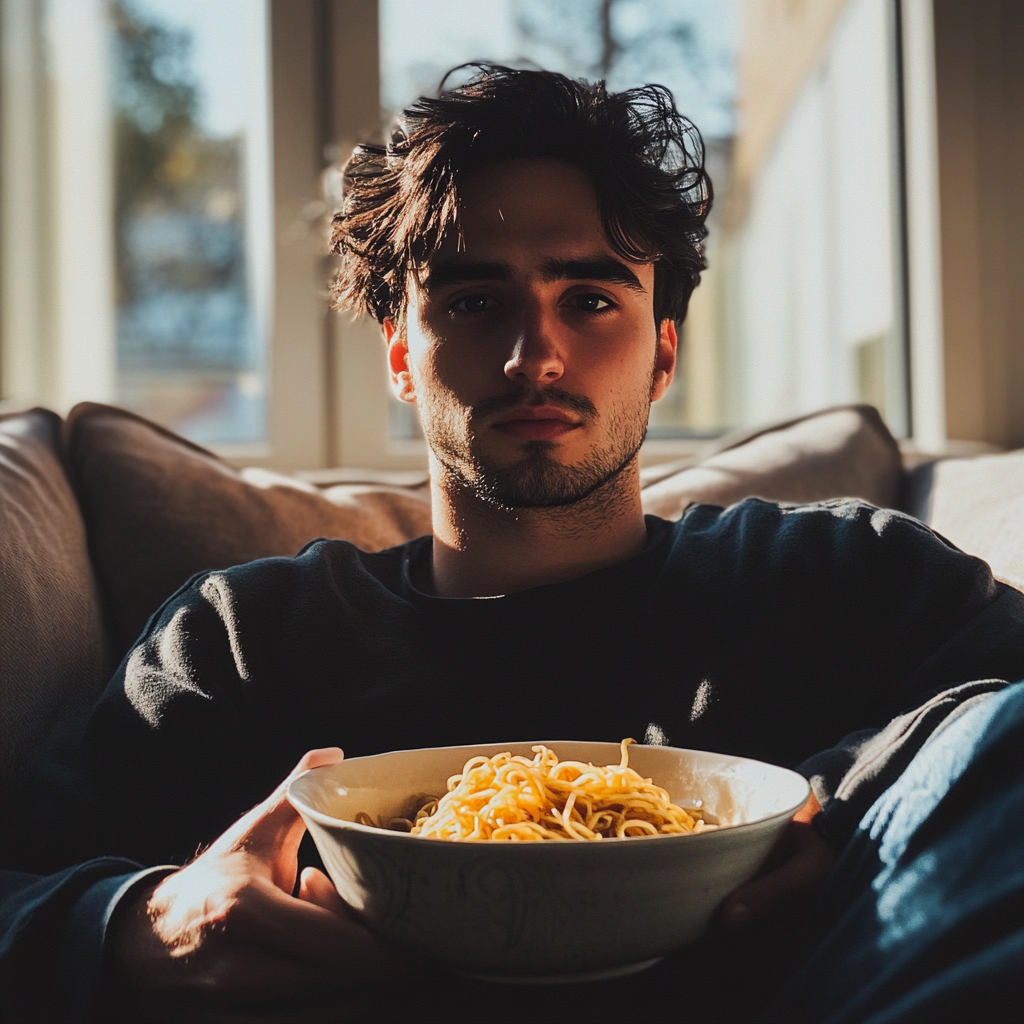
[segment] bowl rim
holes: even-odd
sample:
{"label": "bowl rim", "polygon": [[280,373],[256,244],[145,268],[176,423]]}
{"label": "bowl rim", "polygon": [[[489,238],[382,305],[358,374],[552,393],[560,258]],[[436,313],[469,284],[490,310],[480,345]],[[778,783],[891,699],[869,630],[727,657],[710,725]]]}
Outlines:
{"label": "bowl rim", "polygon": [[565,740],[537,740],[466,744],[392,750],[354,757],[338,762],[309,769],[293,779],[286,789],[287,799],[299,813],[325,827],[351,830],[398,842],[431,842],[435,847],[476,848],[484,846],[500,849],[585,849],[664,840],[715,841],[711,837],[734,834],[739,831],[762,827],[783,817],[790,819],[804,806],[811,793],[810,783],[804,776],[792,769],[754,758],[705,750],[662,745],[634,744],[639,747],[733,758],[762,765],[794,776],[802,781],[805,791],[799,802],[789,808],[734,825],[729,825],[696,833],[661,835],[648,835],[606,838],[599,841],[535,842],[515,842],[481,839],[473,840],[449,841],[367,825],[329,815],[310,806],[296,791],[300,783],[311,773],[325,773],[341,765],[393,754],[418,753],[437,751],[479,750],[484,748],[545,745],[552,749],[558,744],[576,743],[618,745],[607,741]]}

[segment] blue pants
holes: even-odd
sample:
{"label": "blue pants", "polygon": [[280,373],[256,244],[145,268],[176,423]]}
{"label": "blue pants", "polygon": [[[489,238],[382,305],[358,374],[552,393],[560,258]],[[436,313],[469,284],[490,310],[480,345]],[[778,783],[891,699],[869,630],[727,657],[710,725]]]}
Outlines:
{"label": "blue pants", "polygon": [[769,1021],[863,1022],[867,1023],[1024,1020],[1024,681],[969,708],[931,737],[901,776],[870,809],[843,854],[821,899],[820,942],[765,1015]]}

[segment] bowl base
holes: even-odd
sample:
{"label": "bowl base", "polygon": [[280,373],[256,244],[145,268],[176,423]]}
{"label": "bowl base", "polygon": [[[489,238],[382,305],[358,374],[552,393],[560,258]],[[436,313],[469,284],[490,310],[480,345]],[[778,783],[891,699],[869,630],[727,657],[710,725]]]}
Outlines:
{"label": "bowl base", "polygon": [[534,985],[573,984],[608,980],[630,975],[647,969],[662,960],[663,955],[650,959],[596,971],[580,972],[561,974],[527,975],[494,974],[450,968],[456,973],[477,980],[494,983]]}

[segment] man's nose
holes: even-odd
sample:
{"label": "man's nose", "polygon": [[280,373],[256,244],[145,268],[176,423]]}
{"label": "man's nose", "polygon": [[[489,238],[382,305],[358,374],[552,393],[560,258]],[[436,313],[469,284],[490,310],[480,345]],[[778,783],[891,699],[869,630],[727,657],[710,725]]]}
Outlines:
{"label": "man's nose", "polygon": [[542,310],[531,310],[526,313],[517,336],[513,350],[503,369],[507,378],[522,383],[549,384],[559,379],[564,373],[564,361],[558,341],[556,325],[549,322]]}

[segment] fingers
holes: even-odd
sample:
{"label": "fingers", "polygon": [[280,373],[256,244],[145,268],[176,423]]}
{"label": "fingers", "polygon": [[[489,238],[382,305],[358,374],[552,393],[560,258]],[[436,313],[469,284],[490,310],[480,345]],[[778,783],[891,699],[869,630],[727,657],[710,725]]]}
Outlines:
{"label": "fingers", "polygon": [[316,905],[326,910],[346,918],[355,919],[352,910],[339,895],[332,881],[319,869],[308,867],[303,870],[301,875],[298,895],[299,899]]}
{"label": "fingers", "polygon": [[[232,1007],[257,999],[306,998],[327,991],[339,993],[385,979],[406,963],[349,915],[342,916],[316,903],[296,899],[278,889],[271,879],[249,870],[250,856],[239,851],[222,858],[202,858],[158,884],[146,904],[122,915],[112,937],[112,954],[120,978],[133,990]],[[306,892],[329,904],[328,879],[317,871],[306,878]]]}
{"label": "fingers", "polygon": [[799,823],[809,823],[821,810],[821,805],[812,790],[805,804],[794,816],[792,820]]}
{"label": "fingers", "polygon": [[313,768],[334,764],[343,760],[344,756],[343,751],[337,747],[329,747],[327,748],[318,748],[308,751],[301,759],[282,785],[286,787],[295,777]]}
{"label": "fingers", "polygon": [[802,865],[799,859],[791,859],[778,868],[741,886],[723,903],[722,916],[724,922],[731,925],[738,925],[766,917],[802,889]]}
{"label": "fingers", "polygon": [[347,915],[341,916],[316,904],[291,897],[264,880],[254,879],[233,908],[229,925],[233,943],[256,946],[268,952],[327,970],[332,977],[367,983],[386,978],[396,971],[404,959],[400,953],[385,945],[362,925]]}
{"label": "fingers", "polygon": [[727,927],[743,926],[765,918],[795,903],[806,901],[826,879],[835,861],[835,851],[807,824],[791,824],[786,846],[792,852],[779,866],[737,888],[723,903],[719,912],[720,921]]}
{"label": "fingers", "polygon": [[[265,800],[241,817],[225,835],[232,834],[240,837],[258,829],[260,835],[269,834],[270,828],[263,823],[279,809],[291,810],[286,798],[287,788],[293,780],[311,769],[337,763],[343,760],[344,754],[339,747],[312,749],[302,757],[296,766]],[[287,821],[291,820],[294,815],[287,815]]]}
{"label": "fingers", "polygon": [[270,875],[281,888],[289,891],[293,889],[296,869],[298,848],[305,830],[305,825],[298,813],[287,800],[285,793],[276,794],[274,803],[264,802],[262,813],[245,824],[235,843],[235,849],[241,850],[266,866]]}
{"label": "fingers", "polygon": [[219,837],[207,851],[207,855],[220,856],[243,850],[264,866],[266,874],[281,888],[290,892],[294,885],[296,855],[305,827],[297,813],[287,800],[287,786],[297,777],[310,769],[340,762],[344,755],[339,747],[313,749],[304,755],[293,770],[266,799],[244,815]]}

